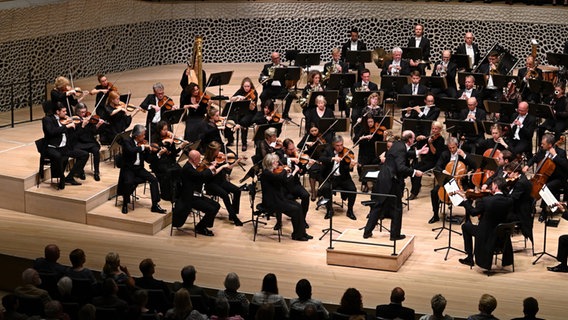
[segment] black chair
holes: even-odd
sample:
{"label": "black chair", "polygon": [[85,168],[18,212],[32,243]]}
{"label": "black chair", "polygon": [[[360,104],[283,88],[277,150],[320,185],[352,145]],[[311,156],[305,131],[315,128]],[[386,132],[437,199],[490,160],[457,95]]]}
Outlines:
{"label": "black chair", "polygon": [[119,311],[113,308],[110,308],[96,307],[96,319],[99,320],[121,320],[121,316]]}
{"label": "black chair", "polygon": [[[258,233],[258,224],[266,225],[268,223],[263,221],[259,221],[260,218],[266,218],[266,220],[270,220],[271,217],[275,217],[275,213],[269,212],[265,209],[262,203],[256,205],[256,209],[255,206],[256,196],[258,192],[256,188],[256,184],[254,182],[249,189],[249,199],[251,208],[252,216],[251,221],[253,225],[253,241],[256,241],[256,237]],[[278,241],[281,242],[282,228],[280,228],[277,233],[278,233]]]}
{"label": "black chair", "polygon": [[[304,312],[304,310],[294,309],[295,308],[290,308],[289,319],[292,320],[307,320],[307,318]],[[317,320],[321,320],[325,319],[325,316],[323,311],[319,310],[317,312],[316,318]]]}
{"label": "black chair", "polygon": [[246,310],[243,306],[241,301],[229,301],[229,316],[239,315],[243,317],[244,319],[248,314],[248,310]]}
{"label": "black chair", "polygon": [[92,298],[94,296],[101,292],[95,292],[95,289],[89,279],[72,279],[72,296],[75,297],[80,304],[84,304],[89,302]]}
{"label": "black chair", "polygon": [[132,293],[129,287],[125,284],[121,283],[122,284],[117,284],[118,290],[117,296],[121,299],[125,301],[129,304],[131,304],[133,301],[132,297]]}
{"label": "black chair", "polygon": [[[283,320],[287,319],[286,315],[283,308],[280,306],[274,306],[274,320]],[[250,303],[248,313],[248,318],[246,318],[251,320],[254,319],[257,312],[260,307],[260,305],[255,303]]]}
{"label": "black chair", "polygon": [[39,185],[45,177],[45,166],[50,166],[51,168],[51,181],[55,173],[55,167],[51,166],[51,160],[51,159],[45,156],[45,151],[47,147],[47,142],[46,144],[45,138],[41,138],[35,141],[36,149],[40,155],[38,172],[36,176],[36,187],[40,188]]}
{"label": "black chair", "polygon": [[[494,247],[494,253],[495,264],[497,264],[499,260],[503,260],[503,255],[509,252],[512,256],[512,247],[511,238],[514,233],[517,222],[509,222],[507,223],[501,223],[496,227],[495,231],[496,237],[496,241]],[[514,265],[514,257],[513,255],[512,266],[512,273],[515,270]],[[492,270],[488,270],[488,275],[491,275]],[[501,255],[501,259],[499,259],[498,255]]]}
{"label": "black chair", "polygon": [[171,303],[166,296],[163,290],[157,289],[146,289],[148,295],[148,299],[147,308],[151,310],[155,310],[164,314],[165,314],[168,309],[172,307]]}
{"label": "black chair", "polygon": [[39,275],[41,280],[41,284],[38,287],[47,291],[51,297],[57,297],[59,294],[57,283],[59,279],[59,275],[55,273],[48,273],[40,272]]}
{"label": "black chair", "polygon": [[71,320],[78,320],[78,313],[80,308],[80,304],[76,302],[62,302],[63,311],[67,314],[68,314]]}
{"label": "black chair", "polygon": [[207,298],[203,298],[202,296],[198,295],[191,295],[190,298],[193,306],[195,310],[199,311],[200,313],[210,315],[210,310],[212,309]]}
{"label": "black chair", "polygon": [[18,312],[25,314],[29,316],[44,316],[44,306],[43,302],[40,297],[18,295],[18,299],[19,303]]}

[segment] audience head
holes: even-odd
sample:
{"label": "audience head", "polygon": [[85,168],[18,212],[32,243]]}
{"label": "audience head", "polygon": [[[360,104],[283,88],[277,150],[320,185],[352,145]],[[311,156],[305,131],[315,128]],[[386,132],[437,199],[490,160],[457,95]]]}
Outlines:
{"label": "audience head", "polygon": [[140,289],[142,290],[136,290],[133,295],[133,301],[136,306],[141,307],[141,308],[146,306],[148,302],[148,293],[146,290]]}
{"label": "audience head", "polygon": [[262,284],[262,288],[261,291],[274,294],[278,294],[278,290],[277,281],[276,275],[272,273],[269,273],[264,276]]}
{"label": "audience head", "polygon": [[67,276],[63,276],[57,283],[57,287],[59,292],[62,297],[70,296],[72,292],[72,286],[73,286],[71,278]]}
{"label": "audience head", "polygon": [[390,300],[392,303],[396,303],[401,304],[405,299],[405,293],[403,289],[399,287],[395,287],[391,292]]}
{"label": "audience head", "polygon": [[274,307],[272,303],[263,303],[259,308],[255,316],[255,320],[273,320],[274,318],[275,310],[274,312]]}
{"label": "audience head", "polygon": [[55,300],[50,300],[52,301],[47,302],[44,307],[44,311],[46,318],[51,319],[62,319],[63,309],[62,305],[59,301]]}
{"label": "audience head", "polygon": [[186,288],[182,288],[175,292],[173,303],[175,311],[175,313],[183,314],[185,310],[186,311],[190,311],[194,309],[193,308],[189,292]]}
{"label": "audience head", "polygon": [[19,301],[16,295],[12,294],[7,294],[6,296],[2,297],[2,304],[6,312],[10,312],[15,311],[17,310],[19,305]]}
{"label": "audience head", "polygon": [[227,274],[227,275],[224,282],[225,290],[233,292],[237,292],[240,287],[240,280],[237,274],[233,272],[231,272]]}
{"label": "audience head", "polygon": [[152,259],[148,258],[142,260],[139,265],[139,269],[143,276],[151,276],[154,274],[155,270],[155,264],[154,264]]}
{"label": "audience head", "polygon": [[105,264],[103,267],[103,273],[106,274],[110,274],[119,270],[120,264],[120,258],[118,254],[114,252],[110,252],[106,255],[105,260]]}
{"label": "audience head", "polygon": [[524,299],[523,304],[523,312],[526,317],[535,317],[539,310],[538,302],[535,298],[531,297],[528,297]]}
{"label": "audience head", "polygon": [[96,318],[96,308],[94,305],[90,304],[85,304],[78,312],[78,319],[81,320],[95,320]]}
{"label": "audience head", "polygon": [[445,298],[445,297],[440,294],[437,294],[432,297],[431,302],[431,307],[434,315],[440,317],[442,316],[446,306],[447,302]]}
{"label": "audience head", "polygon": [[297,282],[295,291],[300,301],[305,301],[311,299],[312,294],[312,290],[311,283],[306,279],[302,279]]}
{"label": "audience head", "polygon": [[48,244],[44,249],[44,255],[46,260],[50,262],[57,262],[57,261],[60,257],[60,250],[58,246],[54,244]]}
{"label": "audience head", "polygon": [[345,313],[350,314],[356,313],[361,310],[363,306],[362,297],[361,293],[357,289],[353,288],[348,288],[344,293],[341,299],[340,304]]}
{"label": "audience head", "polygon": [[114,295],[118,293],[118,287],[115,281],[111,278],[108,278],[104,280],[102,288],[102,294],[103,296],[107,296]]}
{"label": "audience head", "polygon": [[493,296],[489,294],[483,294],[480,299],[479,302],[478,308],[480,312],[487,314],[492,314],[492,312],[496,309],[497,305],[497,301],[494,296]]}
{"label": "audience head", "polygon": [[85,252],[81,249],[77,248],[77,249],[72,250],[69,255],[69,258],[73,268],[78,268],[83,266],[83,265],[86,261],[86,257]]}
{"label": "audience head", "polygon": [[230,308],[228,300],[224,296],[220,296],[216,298],[215,305],[215,314],[218,318],[223,319],[227,318],[229,315],[229,308]]}
{"label": "audience head", "polygon": [[24,285],[26,285],[30,284],[36,286],[42,285],[41,284],[41,279],[38,272],[34,269],[33,268],[29,268],[25,270],[24,270],[22,274],[22,281]]}
{"label": "audience head", "polygon": [[317,306],[312,303],[307,303],[304,308],[303,312],[304,320],[315,320],[319,319],[317,311]]}
{"label": "audience head", "polygon": [[183,267],[181,271],[181,277],[184,285],[193,285],[195,281],[196,277],[196,270],[194,266],[190,265]]}

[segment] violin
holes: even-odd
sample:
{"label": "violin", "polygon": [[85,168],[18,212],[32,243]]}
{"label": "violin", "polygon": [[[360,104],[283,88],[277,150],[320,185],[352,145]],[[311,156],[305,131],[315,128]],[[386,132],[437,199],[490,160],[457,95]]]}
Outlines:
{"label": "violin", "polygon": [[60,118],[59,121],[62,125],[66,125],[72,123],[76,124],[80,124],[82,121],[80,117],[78,116],[71,116],[73,117]]}
{"label": "violin", "polygon": [[164,95],[162,99],[158,101],[158,107],[163,108],[164,108],[167,110],[172,110],[174,106],[174,101],[170,98]]}
{"label": "violin", "polygon": [[296,158],[298,158],[300,164],[302,165],[306,165],[310,162],[308,161],[314,160],[308,154],[304,153],[300,153],[299,155],[296,155]]}
{"label": "violin", "polygon": [[75,96],[79,96],[88,91],[84,91],[79,87],[72,88],[71,86],[67,85],[63,91],[63,92],[74,91],[75,91],[73,95]]}
{"label": "violin", "polygon": [[[93,114],[95,115],[88,115],[91,113],[87,113],[89,118],[89,123],[93,124],[97,124],[99,123],[101,119],[99,115]],[[110,124],[107,121],[103,120],[103,124]]]}
{"label": "violin", "polygon": [[252,88],[244,98],[244,100],[249,100],[251,101],[249,106],[249,110],[251,110],[251,111],[256,109],[256,104],[255,102],[257,99],[255,92]]}
{"label": "violin", "polygon": [[273,169],[273,173],[276,174],[280,174],[285,170],[289,171],[291,169],[287,166],[283,165],[280,165],[278,166]]}
{"label": "violin", "polygon": [[273,122],[277,122],[276,123],[281,121],[282,116],[279,114],[275,112],[274,112],[270,115],[272,123]]}
{"label": "violin", "polygon": [[200,101],[201,99],[200,103],[208,104],[211,98],[210,96],[203,92],[199,91],[199,96],[201,97]]}
{"label": "violin", "polygon": [[342,151],[337,155],[341,158],[343,159],[341,160],[347,162],[345,163],[349,163],[356,158],[353,151],[348,148],[344,147]]}
{"label": "violin", "polygon": [[202,161],[197,167],[196,169],[198,172],[202,172],[208,168],[210,166],[204,161]]}
{"label": "violin", "polygon": [[384,135],[384,132],[388,130],[384,125],[379,125],[381,124],[377,122],[372,129],[374,129],[374,133],[381,135]]}

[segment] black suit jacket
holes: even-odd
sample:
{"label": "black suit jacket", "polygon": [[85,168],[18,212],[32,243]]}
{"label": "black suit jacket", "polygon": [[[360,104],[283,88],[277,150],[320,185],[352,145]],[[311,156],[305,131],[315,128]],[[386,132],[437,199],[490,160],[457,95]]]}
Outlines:
{"label": "black suit jacket", "polygon": [[[438,159],[434,168],[434,170],[439,171],[443,171],[449,162],[451,158],[451,156],[450,151],[446,149],[441,154]],[[466,153],[466,157],[464,158],[460,156],[459,155],[458,160],[464,163],[470,170],[476,168],[473,168],[475,164],[471,161],[471,157],[468,157]]]}
{"label": "black suit jacket", "polygon": [[528,238],[533,242],[533,224],[534,220],[532,214],[534,206],[534,199],[530,196],[532,188],[532,184],[523,173],[512,187],[512,190],[510,196],[513,201],[513,205],[512,210],[509,216],[509,221],[520,221],[521,230],[523,235]]}
{"label": "black suit jacket", "polygon": [[[472,44],[472,45],[474,53],[474,61],[473,65],[477,65],[481,59],[481,53],[477,44],[475,43]],[[466,47],[465,43],[461,43],[455,50],[455,53],[458,54],[467,54]]]}
{"label": "black suit jacket", "polygon": [[[518,69],[518,73],[517,76],[520,81],[523,81],[527,73],[527,68],[525,67]],[[542,70],[536,67],[537,77],[536,79],[541,80],[543,79]]]}
{"label": "black suit jacket", "polygon": [[[330,174],[333,168],[334,162],[336,162],[331,159],[335,156],[334,151],[330,144],[321,154],[319,160],[322,164],[321,175],[324,179]],[[351,169],[349,164],[345,161],[341,161],[338,169],[340,174],[337,178],[341,180],[352,180],[351,173],[352,169]]]}
{"label": "black suit jacket", "polygon": [[405,118],[412,119],[427,120],[436,121],[438,118],[440,113],[440,109],[439,108],[434,106],[435,107],[430,108],[430,109],[426,115],[422,114],[420,114],[414,110],[411,111],[410,116],[407,117],[405,111],[402,111],[402,118],[405,119]]}
{"label": "black suit jacket", "polygon": [[136,160],[138,153],[140,156],[140,166],[144,167],[144,162],[150,162],[151,158],[151,155],[148,149],[141,150],[143,147],[137,146],[133,138],[128,137],[123,140],[122,145],[122,156],[123,168],[128,169],[132,169],[136,166],[134,164]]}
{"label": "black suit jacket", "polygon": [[414,320],[415,318],[415,313],[414,309],[408,308],[399,304],[391,303],[387,305],[378,305],[376,308],[376,317],[381,317],[387,319],[393,319]]}
{"label": "black suit jacket", "polygon": [[264,169],[260,175],[260,179],[262,191],[262,203],[267,212],[274,213],[278,213],[282,211],[282,207],[283,203],[287,201],[285,188],[287,181],[287,171],[285,170],[278,174],[273,173],[272,170]]}
{"label": "black suit jacket", "polygon": [[[418,86],[417,94],[420,95],[424,95],[428,93],[429,91],[428,87],[420,84]],[[412,94],[412,84],[408,84],[404,85],[401,91],[402,94]]]}
{"label": "black suit jacket", "polygon": [[[450,61],[447,66],[446,73],[446,79],[448,87],[451,87],[457,90],[456,80],[457,70],[457,66],[455,63]],[[440,75],[437,69],[438,65],[441,65],[442,61],[439,61],[434,64],[434,66],[432,74],[434,76],[440,76]]]}
{"label": "black suit jacket", "polygon": [[49,115],[42,118],[42,127],[45,139],[46,145],[50,145],[55,147],[59,147],[63,137],[64,132],[66,134],[67,142],[68,146],[70,141],[73,129],[69,129],[64,125],[60,126],[57,118],[53,115]]}
{"label": "black suit jacket", "polygon": [[[483,125],[482,121],[486,120],[486,115],[487,115],[484,109],[483,109],[478,106],[476,109],[475,114],[477,126],[479,132],[478,136],[482,137],[483,135],[484,137],[483,129]],[[469,109],[467,107],[466,109],[462,109],[460,112],[460,120],[466,120],[467,117],[469,113]]]}
{"label": "black suit jacket", "polygon": [[[356,68],[356,66],[348,61],[347,60],[347,51],[351,51],[351,41],[350,39],[342,45],[341,57],[344,62],[348,65],[350,69],[352,69]],[[367,46],[366,45],[362,40],[358,40],[357,43],[357,51],[360,51],[367,50]],[[364,63],[363,62],[362,67],[364,67]]]}
{"label": "black suit jacket", "polygon": [[[561,179],[565,182],[568,177],[568,160],[566,156],[566,151],[556,146],[554,148],[557,153],[557,155],[552,159],[556,166],[556,167],[552,174],[549,178],[549,180]],[[539,164],[544,158],[547,152],[541,149],[528,161],[527,165],[530,167],[534,164]]]}
{"label": "black suit jacket", "polygon": [[420,47],[422,50],[422,60],[427,61],[429,61],[430,57],[430,50],[431,50],[430,46],[430,42],[428,38],[424,35],[423,35],[419,44],[419,46],[416,46],[416,42],[415,37],[409,37],[407,47],[413,48],[416,47]]}
{"label": "black suit jacket", "polygon": [[[270,68],[274,66],[274,64],[272,63],[268,63],[263,66],[263,68],[261,72],[261,74],[268,77]],[[272,84],[273,80],[267,80],[267,81],[263,83],[263,87],[272,86]],[[281,82],[281,86],[279,87],[282,87],[283,83],[280,81]],[[285,66],[281,64],[281,68]],[[280,86],[275,86],[278,87]]]}
{"label": "black suit jacket", "polygon": [[[481,97],[481,93],[479,89],[473,88],[472,90],[471,97],[472,97],[476,98],[478,102],[478,106],[480,106],[482,100]],[[458,91],[457,97],[460,98],[463,94],[465,90],[465,88],[463,89]]]}
{"label": "black suit jacket", "polygon": [[[521,140],[525,140],[530,141],[532,147],[532,138],[537,124],[537,120],[535,116],[530,114],[527,114],[519,131],[519,136]],[[514,134],[518,126],[514,125],[511,128],[510,139],[514,139]],[[511,120],[513,121],[520,115],[516,112],[511,115]]]}
{"label": "black suit jacket", "polygon": [[[400,75],[409,75],[410,73],[410,66],[408,61],[406,60],[401,60],[400,65],[401,66]],[[392,60],[390,60],[385,63],[381,71],[381,76],[384,75],[390,75],[389,68],[390,70],[390,65],[392,64]]]}
{"label": "black suit jacket", "polygon": [[206,169],[200,172],[196,170],[191,163],[187,162],[182,169],[181,176],[182,184],[181,197],[180,197],[189,208],[191,208],[191,204],[194,197],[194,192],[198,192],[201,193],[204,183],[212,179],[213,175],[212,170]]}

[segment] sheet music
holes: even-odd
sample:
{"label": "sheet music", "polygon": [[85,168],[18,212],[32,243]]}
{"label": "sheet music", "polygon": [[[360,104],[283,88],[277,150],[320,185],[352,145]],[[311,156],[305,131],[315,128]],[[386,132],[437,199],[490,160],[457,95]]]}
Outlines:
{"label": "sheet music", "polygon": [[376,170],[378,171],[369,171],[365,174],[365,178],[377,178],[380,171],[381,170]]}
{"label": "sheet music", "polygon": [[445,190],[448,195],[454,193],[453,195],[449,196],[449,197],[451,201],[454,206],[458,206],[466,199],[463,197],[458,193],[455,192],[460,191],[459,187],[455,179],[453,178],[443,186]]}
{"label": "sheet music", "polygon": [[554,206],[558,201],[548,188],[546,184],[545,183],[539,192],[539,194],[542,198],[543,201],[548,205],[552,212],[556,212],[558,210],[558,206]]}

